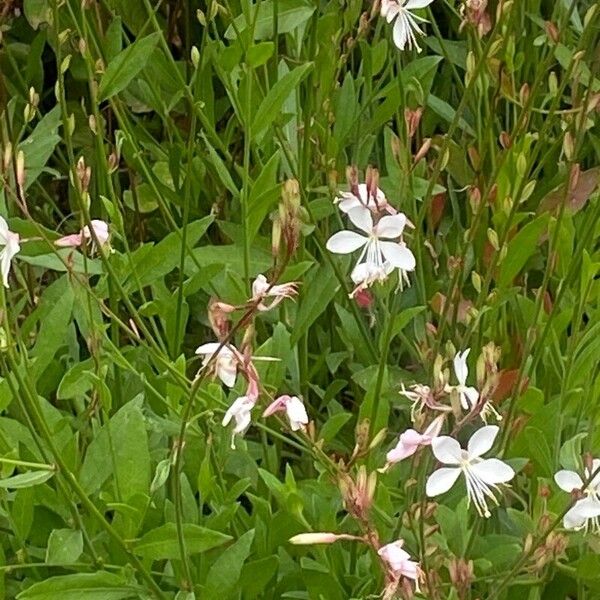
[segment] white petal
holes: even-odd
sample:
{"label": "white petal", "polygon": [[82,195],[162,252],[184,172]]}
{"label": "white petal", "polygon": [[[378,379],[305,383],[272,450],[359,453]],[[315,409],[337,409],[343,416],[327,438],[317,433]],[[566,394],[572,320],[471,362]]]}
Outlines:
{"label": "white petal", "polygon": [[303,402],[297,397],[294,396],[289,399],[286,404],[286,413],[292,427],[295,425],[299,427],[308,423],[309,419]]}
{"label": "white petal", "polygon": [[382,252],[387,261],[393,266],[401,269],[405,271],[413,271],[416,265],[416,261],[414,256],[410,249],[402,242],[398,243],[385,241],[380,241],[379,244]]}
{"label": "white petal", "polygon": [[363,282],[369,278],[372,272],[372,264],[365,262],[356,265],[351,273],[351,278],[354,284],[357,285]]}
{"label": "white petal", "polygon": [[555,474],[554,479],[558,486],[563,490],[569,493],[576,489],[579,489],[583,487],[583,482],[580,476],[576,472],[567,470],[560,470]]}
{"label": "white petal", "polygon": [[350,253],[363,246],[367,241],[369,239],[355,232],[347,231],[340,231],[331,236],[327,242],[326,246],[329,251],[334,253],[343,254]]}
{"label": "white petal", "polygon": [[338,207],[342,212],[347,213],[352,209],[363,206],[361,202],[357,197],[352,194],[348,194],[347,196],[337,198],[338,202]]}
{"label": "white petal", "polygon": [[402,235],[406,222],[406,217],[402,212],[395,215],[382,217],[377,224],[376,229],[377,236],[381,238],[387,238],[394,239]]}
{"label": "white petal", "polygon": [[590,483],[590,488],[600,491],[600,459],[594,459],[592,462],[592,468],[589,474],[590,475],[597,473],[594,477]]}
{"label": "white petal", "polygon": [[467,450],[468,450],[469,458],[473,458],[481,456],[490,450],[499,431],[499,427],[494,425],[483,427],[476,431],[471,437],[468,443]]}
{"label": "white petal", "polygon": [[404,6],[405,9],[411,10],[423,8],[427,7],[427,6],[433,2],[433,0],[407,0],[406,4]]}
{"label": "white petal", "polygon": [[401,18],[402,15],[399,15],[394,24],[393,29],[393,39],[394,43],[400,50],[404,50],[405,46],[407,42],[409,33],[407,24],[406,24],[404,19]]}
{"label": "white petal", "polygon": [[475,407],[478,401],[479,397],[479,393],[477,389],[473,387],[464,387],[464,393],[469,403],[471,408]]}
{"label": "white petal", "polygon": [[563,519],[563,524],[566,529],[578,529],[584,526],[587,519],[580,514],[578,505],[581,500],[566,513]]}
{"label": "white petal", "polygon": [[470,352],[470,348],[461,353],[459,351],[455,356],[453,362],[455,374],[458,380],[460,385],[465,385],[468,374],[468,369],[466,361],[468,356]]}
{"label": "white petal", "polygon": [[451,437],[447,436],[440,436],[432,440],[432,449],[435,456],[439,461],[445,464],[455,465],[460,463],[462,450],[459,443]]}
{"label": "white petal", "polygon": [[202,354],[211,355],[215,353],[221,344],[217,342],[213,342],[211,343],[207,343],[203,344],[196,349],[195,354],[202,355]]}
{"label": "white petal", "polygon": [[217,374],[219,378],[226,386],[231,388],[235,385],[237,374],[237,367],[234,361],[227,360],[223,361],[218,359],[217,370]]}
{"label": "white petal", "polygon": [[350,210],[347,213],[350,220],[356,227],[369,234],[373,231],[373,220],[371,212],[368,208],[360,206],[362,207],[357,207]]}
{"label": "white petal", "polygon": [[579,514],[587,519],[596,517],[600,515],[600,501],[592,497],[589,496],[580,500],[576,504],[577,510]]}
{"label": "white petal", "polygon": [[488,459],[476,464],[470,466],[469,469],[479,478],[488,484],[492,484],[505,483],[511,480],[515,476],[515,472],[509,465],[498,459]]}
{"label": "white petal", "polygon": [[433,497],[446,492],[454,485],[460,474],[461,470],[458,468],[440,468],[431,474],[428,479],[426,485],[426,495],[429,497]]}
{"label": "white petal", "polygon": [[5,219],[1,216],[0,217],[0,245],[6,245],[7,243],[9,230],[8,225]]}

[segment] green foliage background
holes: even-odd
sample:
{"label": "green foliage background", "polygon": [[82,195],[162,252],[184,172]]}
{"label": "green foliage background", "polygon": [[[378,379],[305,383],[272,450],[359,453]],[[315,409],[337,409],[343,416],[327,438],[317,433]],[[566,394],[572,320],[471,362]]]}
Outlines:
{"label": "green foliage background", "polygon": [[[407,463],[379,478],[372,517],[383,541],[401,536],[431,576],[426,598],[600,599],[598,537],[569,534],[567,551],[542,566],[536,563],[569,500],[551,481],[560,467],[581,469],[582,452],[599,452],[599,264],[599,12],[593,1],[488,2],[493,30],[481,37],[470,23],[461,28],[460,2],[437,0],[421,15],[428,17],[422,53],[397,51],[389,27],[368,2],[352,0],[267,0],[251,3],[135,0],[4,0],[0,56],[0,135],[4,157],[0,212],[24,239],[3,304],[0,398],[0,597],[28,600],[157,598],[336,599],[377,597],[384,582],[377,561],[364,547],[344,542],[331,547],[294,548],[286,540],[301,531],[357,531],[344,509],[335,478],[335,464],[353,454],[357,425],[370,418],[370,437],[387,426],[387,437],[362,461],[371,470],[383,464],[385,451],[409,422],[409,404],[398,394],[401,384],[431,381],[436,357],[451,358],[455,350],[473,347],[473,357],[490,340],[501,348],[506,388],[500,403],[504,455],[520,473],[490,521],[477,520],[456,491],[424,518],[423,469]],[[234,452],[221,417],[242,386],[227,395],[218,383],[191,384],[198,367],[193,349],[213,338],[206,313],[210,297],[243,304],[253,277],[271,269],[271,220],[287,178],[297,178],[305,214],[302,242],[282,278],[302,281],[300,298],[256,319],[256,354],[282,359],[260,367],[263,384],[270,392],[302,394],[315,425],[318,445],[260,417]],[[343,224],[331,199],[346,186],[344,172],[349,164],[378,166],[385,195],[416,224],[409,244],[418,259],[411,287],[395,294],[395,281],[378,288],[371,315],[348,298],[350,260],[325,252],[324,241]],[[78,230],[91,217],[110,221],[115,252],[97,255],[53,247],[52,240]],[[450,560],[463,557],[474,562],[474,579],[466,590],[451,584]],[[422,107],[424,112],[414,137],[409,136],[404,112]],[[81,156],[92,171],[88,194],[83,193],[78,163]],[[24,154],[25,185],[17,183],[19,150]],[[432,149],[415,164],[414,155],[428,138]],[[32,107],[30,87],[40,96]]]}

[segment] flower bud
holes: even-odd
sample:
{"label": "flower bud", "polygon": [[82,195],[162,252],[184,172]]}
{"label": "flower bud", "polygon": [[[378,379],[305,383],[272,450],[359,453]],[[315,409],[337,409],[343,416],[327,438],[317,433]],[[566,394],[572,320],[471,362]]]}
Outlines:
{"label": "flower bud", "polygon": [[333,533],[323,532],[318,533],[305,533],[296,535],[289,539],[289,542],[295,545],[327,544],[335,543],[339,538],[339,536]]}

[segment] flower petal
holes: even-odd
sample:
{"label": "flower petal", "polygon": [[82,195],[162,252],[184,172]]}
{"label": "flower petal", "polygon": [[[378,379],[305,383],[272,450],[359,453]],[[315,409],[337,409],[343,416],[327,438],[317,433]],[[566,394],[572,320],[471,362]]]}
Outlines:
{"label": "flower petal", "polygon": [[433,497],[446,492],[452,487],[458,478],[461,472],[461,468],[440,468],[432,473],[429,477],[426,484],[426,495],[429,497]]}
{"label": "flower petal", "polygon": [[587,519],[583,516],[581,514],[578,506],[581,501],[579,501],[564,515],[563,520],[563,524],[566,529],[578,529],[584,526]]}
{"label": "flower petal", "polygon": [[492,484],[505,483],[511,480],[515,476],[515,472],[509,465],[498,459],[492,458],[470,466],[469,469],[479,478],[488,484]]}
{"label": "flower petal", "polygon": [[567,470],[560,470],[555,474],[554,479],[557,485],[564,491],[569,493],[576,489],[579,489],[583,487],[583,482],[580,476],[576,472]]}
{"label": "flower petal", "polygon": [[473,387],[464,387],[464,394],[468,400],[471,408],[474,408],[477,403],[479,399],[479,393],[477,389]]}
{"label": "flower petal", "polygon": [[495,439],[499,431],[499,427],[494,425],[482,427],[471,436],[467,446],[467,450],[470,458],[479,457],[489,451],[492,447]]}
{"label": "flower petal", "polygon": [[393,266],[401,269],[405,271],[414,271],[416,264],[416,260],[411,250],[402,242],[380,241],[379,245],[382,252],[387,261]]}
{"label": "flower petal", "polygon": [[380,219],[376,226],[376,232],[378,237],[383,238],[395,239],[402,235],[407,220],[405,215],[402,213],[398,213],[395,215],[385,216]]}
{"label": "flower petal", "polygon": [[361,247],[367,242],[368,238],[365,237],[355,232],[345,230],[336,233],[328,239],[326,246],[329,251],[334,253],[343,254],[351,253]]}
{"label": "flower petal", "polygon": [[459,443],[451,437],[447,436],[440,436],[432,440],[432,449],[435,456],[438,460],[444,464],[448,464],[453,465],[460,464],[462,451]]}
{"label": "flower petal", "polygon": [[5,245],[7,244],[9,229],[7,221],[1,216],[0,217],[0,245]]}
{"label": "flower petal", "polygon": [[401,18],[402,16],[400,13],[394,24],[393,29],[393,40],[398,49],[404,50],[409,36],[409,27],[405,20]]}
{"label": "flower petal", "polygon": [[347,212],[348,216],[353,225],[360,229],[366,233],[371,234],[373,230],[373,220],[371,212],[368,208],[361,206],[352,209]]}
{"label": "flower petal", "polygon": [[211,355],[215,353],[221,344],[217,342],[213,342],[211,343],[205,343],[200,346],[195,350],[195,354],[202,355],[202,354]]}
{"label": "flower petal", "polygon": [[216,369],[217,375],[224,385],[230,388],[234,386],[236,381],[237,375],[237,367],[236,363],[232,360],[218,360]]}
{"label": "flower petal", "polygon": [[455,356],[453,362],[454,369],[457,379],[461,385],[465,385],[468,374],[468,369],[466,361],[468,356],[470,352],[470,348],[465,350],[462,354],[459,351]]}

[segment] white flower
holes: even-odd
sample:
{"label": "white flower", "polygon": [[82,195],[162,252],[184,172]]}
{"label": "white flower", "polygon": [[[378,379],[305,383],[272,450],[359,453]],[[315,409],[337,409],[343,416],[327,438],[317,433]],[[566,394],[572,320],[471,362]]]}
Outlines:
{"label": "white flower", "polygon": [[227,426],[233,418],[235,421],[235,425],[233,429],[231,443],[231,448],[235,450],[235,435],[243,435],[251,424],[251,412],[255,405],[255,401],[247,396],[242,396],[237,398],[226,412],[221,425]]}
{"label": "white flower", "polygon": [[378,554],[389,566],[394,575],[401,576],[414,580],[417,584],[418,591],[418,581],[420,570],[418,562],[410,560],[410,555],[402,548],[404,541],[400,539],[396,541],[383,546],[378,550]]}
{"label": "white flower", "polygon": [[202,363],[202,367],[206,367],[213,359],[213,355],[217,353],[212,364],[212,368],[214,372],[225,385],[230,388],[235,385],[238,365],[240,358],[239,352],[232,345],[222,345],[217,342],[202,344],[196,349],[195,353],[203,356]]}
{"label": "white flower", "polygon": [[[257,308],[261,311],[267,311],[277,306],[282,301],[287,298],[293,298],[298,292],[298,282],[292,282],[276,285],[271,285],[263,274],[259,274],[254,281],[252,285],[252,296],[251,301],[257,302]],[[273,301],[268,305],[263,302],[264,298],[273,298]]]}
{"label": "white flower", "polygon": [[459,351],[455,356],[453,361],[454,371],[458,382],[458,386],[446,386],[447,393],[455,389],[458,393],[461,405],[464,410],[472,410],[477,404],[479,397],[479,393],[476,388],[467,386],[466,383],[468,376],[467,358],[470,352],[470,348],[461,353]]}
{"label": "white flower", "polygon": [[357,184],[358,196],[352,192],[340,192],[340,195],[333,200],[339,207],[342,212],[347,213],[354,208],[361,207],[365,207],[376,213],[385,211],[391,214],[396,214],[396,210],[389,204],[384,193],[380,188],[376,188],[375,194],[370,194],[366,183]]}
{"label": "white flower", "polygon": [[[586,533],[590,528],[595,534],[600,534],[600,473],[596,472],[600,469],[600,459],[594,459],[592,462],[592,470],[585,468],[585,479],[587,480],[595,473],[597,473],[583,492],[584,497],[578,500],[570,510],[564,515],[563,524],[565,528],[574,530],[585,529]],[[583,489],[584,483],[582,479],[576,472],[567,470],[561,470],[555,474],[554,478],[558,486],[563,490],[569,493]]]}
{"label": "white flower", "polygon": [[416,262],[413,254],[403,241],[390,241],[401,237],[407,221],[406,216],[401,213],[383,217],[374,224],[372,212],[364,207],[356,207],[348,210],[348,216],[353,224],[367,235],[362,235],[354,231],[344,230],[336,233],[327,240],[327,248],[330,252],[344,254],[353,252],[362,247],[363,249],[351,276],[355,284],[361,287],[367,287],[376,281],[383,281],[394,268],[399,268],[402,277],[406,278],[406,272],[414,270]]}
{"label": "white flower", "polygon": [[9,287],[8,279],[11,267],[11,262],[13,258],[20,250],[20,238],[18,234],[9,230],[6,220],[0,216],[0,245],[4,246],[0,252],[0,270],[4,286],[7,288]]}
{"label": "white flower", "polygon": [[285,412],[293,432],[304,428],[308,424],[309,420],[305,407],[301,399],[295,396],[282,395],[271,403],[263,413],[263,417],[269,416],[277,412]]}
{"label": "white flower", "polygon": [[432,497],[439,495],[449,490],[457,480],[460,474],[464,474],[466,485],[469,505],[473,502],[480,516],[490,517],[490,513],[488,509],[486,498],[499,505],[493,491],[498,489],[497,484],[509,482],[516,474],[511,467],[497,458],[485,459],[480,457],[490,450],[499,430],[498,426],[485,426],[476,431],[471,437],[467,446],[467,450],[463,450],[456,440],[448,436],[440,436],[432,440],[432,449],[436,458],[443,464],[453,466],[440,468],[432,473],[427,480],[426,489],[427,496]]}
{"label": "white flower", "polygon": [[[109,240],[110,237],[109,226],[105,221],[94,219],[90,221],[92,229],[101,247],[105,246]],[[95,242],[89,227],[87,225],[83,227],[82,232],[83,237],[92,245],[92,251],[95,251]]]}
{"label": "white flower", "polygon": [[424,37],[424,33],[420,28],[416,21],[425,22],[427,21],[409,11],[426,7],[434,0],[382,0],[381,9],[381,16],[385,17],[389,24],[395,19],[393,30],[393,39],[394,43],[400,50],[404,50],[407,45],[409,49],[415,48],[419,53],[421,50],[416,39],[415,33]]}

